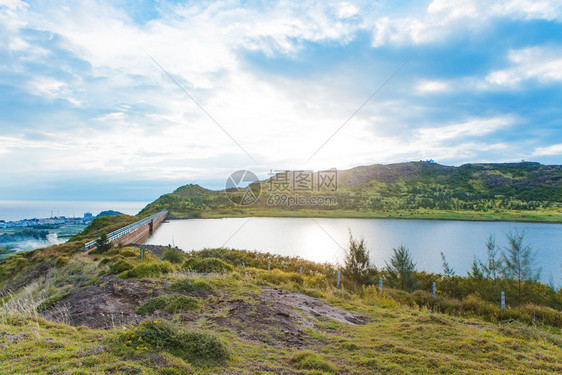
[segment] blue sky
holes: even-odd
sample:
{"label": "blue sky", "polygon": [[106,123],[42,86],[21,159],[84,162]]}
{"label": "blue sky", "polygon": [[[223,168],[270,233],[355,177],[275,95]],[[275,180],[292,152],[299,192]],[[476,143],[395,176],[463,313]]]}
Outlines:
{"label": "blue sky", "polygon": [[[235,170],[250,169],[265,179],[269,170],[347,168],[359,165],[429,159],[448,165],[478,162],[538,161],[549,165],[562,163],[562,4],[558,1],[504,0],[498,1],[468,0],[459,3],[445,0],[400,2],[382,1],[40,1],[0,0],[0,162],[2,169],[0,200],[20,199],[101,200],[151,200],[185,183],[197,183],[210,188],[222,188],[227,176]],[[309,161],[310,156],[406,62],[402,69]],[[213,121],[150,59],[150,55],[213,117]]]}

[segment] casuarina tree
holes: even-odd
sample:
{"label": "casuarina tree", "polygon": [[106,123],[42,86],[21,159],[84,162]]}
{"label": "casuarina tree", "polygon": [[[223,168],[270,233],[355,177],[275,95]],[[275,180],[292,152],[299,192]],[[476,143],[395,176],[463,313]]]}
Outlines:
{"label": "casuarina tree", "polygon": [[509,246],[504,249],[503,260],[505,265],[504,270],[504,277],[510,279],[516,280],[518,288],[518,302],[521,302],[522,284],[526,281],[537,281],[540,276],[541,269],[535,269],[534,264],[534,260],[536,253],[533,253],[530,247],[523,245],[524,233],[519,233],[516,229],[515,233],[509,233],[507,236]]}
{"label": "casuarina tree", "polygon": [[393,249],[394,252],[392,258],[390,259],[390,263],[386,262],[387,280],[390,286],[395,288],[399,288],[403,290],[413,290],[416,284],[415,269],[415,265],[408,249],[401,245],[398,249]]}
{"label": "casuarina tree", "polygon": [[342,270],[342,274],[345,280],[350,280],[353,284],[364,285],[372,284],[373,280],[376,275],[376,268],[371,263],[368,251],[365,244],[364,239],[358,240],[354,239],[350,230],[349,235],[349,246],[346,250],[344,261],[344,266]]}

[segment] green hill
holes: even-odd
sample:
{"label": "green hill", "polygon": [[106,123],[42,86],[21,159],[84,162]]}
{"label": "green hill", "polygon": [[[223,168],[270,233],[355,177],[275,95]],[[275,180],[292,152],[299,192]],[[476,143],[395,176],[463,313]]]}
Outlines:
{"label": "green hill", "polygon": [[[271,216],[383,217],[463,219],[476,220],[510,220],[562,222],[562,165],[544,165],[532,162],[488,164],[467,164],[455,167],[422,161],[396,164],[363,166],[339,171],[332,170],[316,173],[293,171],[278,174],[266,180],[255,183],[249,188],[260,195],[257,201],[249,205],[239,205],[232,202],[229,196],[244,194],[244,189],[226,192],[209,190],[197,185],[185,185],[169,194],[165,194],[141,211],[141,215],[154,213],[169,208],[172,217]],[[328,185],[325,177],[331,174],[337,176],[337,185]],[[306,185],[308,176],[312,185]]]}

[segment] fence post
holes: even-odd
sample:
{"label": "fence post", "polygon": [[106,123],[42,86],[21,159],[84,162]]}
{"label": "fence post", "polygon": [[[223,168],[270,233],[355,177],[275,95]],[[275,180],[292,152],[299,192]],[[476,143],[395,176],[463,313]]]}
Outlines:
{"label": "fence post", "polygon": [[505,295],[503,291],[501,293],[501,309],[504,310],[505,310]]}
{"label": "fence post", "polygon": [[379,280],[379,291],[383,292],[382,291],[382,277],[380,277]]}
{"label": "fence post", "polygon": [[144,255],[144,247],[141,247],[141,259],[143,259]]}
{"label": "fence post", "polygon": [[242,262],[242,268],[245,269],[245,262]]}
{"label": "fence post", "polygon": [[268,267],[268,271],[270,271],[270,267],[271,265],[269,262]]}
{"label": "fence post", "polygon": [[302,276],[302,265],[299,270],[299,274],[301,278]]}
{"label": "fence post", "polygon": [[432,292],[433,298],[435,301],[436,297],[436,284],[434,281],[432,284]]}
{"label": "fence post", "polygon": [[340,285],[340,271],[338,271],[337,278],[337,287],[341,286]]}

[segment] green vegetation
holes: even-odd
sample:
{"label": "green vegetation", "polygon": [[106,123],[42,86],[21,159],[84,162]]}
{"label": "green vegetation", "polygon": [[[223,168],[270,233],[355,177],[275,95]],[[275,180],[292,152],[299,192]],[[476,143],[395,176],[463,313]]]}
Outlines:
{"label": "green vegetation", "polygon": [[169,261],[169,262],[178,264],[183,262],[184,260],[184,252],[176,248],[169,248],[164,251],[163,260]]}
{"label": "green vegetation", "polygon": [[293,363],[295,367],[299,369],[312,370],[319,370],[331,373],[335,372],[336,368],[317,354],[309,351],[296,353],[291,359],[292,364]]}
{"label": "green vegetation", "polygon": [[393,255],[389,262],[386,263],[386,270],[387,272],[386,277],[390,287],[410,291],[416,288],[416,280],[415,265],[408,249],[401,245],[398,249],[393,249]]}
{"label": "green vegetation", "polygon": [[178,295],[163,295],[149,300],[136,309],[136,312],[142,314],[151,314],[158,310],[163,310],[171,314],[183,311],[194,310],[198,308],[199,304],[195,298]]}
{"label": "green vegetation", "polygon": [[[169,194],[165,194],[142,210],[140,216],[146,216],[169,208],[171,217],[181,218],[193,217],[280,216],[414,218],[458,220],[492,220],[562,222],[562,167],[529,162],[497,164],[468,164],[458,167],[450,167],[428,162],[413,162],[396,164],[360,167],[337,172],[338,184],[337,189],[306,192],[292,190],[293,171],[288,173],[288,191],[279,192],[272,188],[271,183],[277,176],[261,182],[261,194],[257,202],[248,206],[234,205],[224,192],[207,190],[197,185],[186,185]],[[301,206],[289,205],[287,201],[277,198],[282,194],[301,197],[323,197],[328,196],[336,198],[335,204],[321,204]]]}
{"label": "green vegetation", "polygon": [[111,249],[112,245],[109,241],[106,233],[104,233],[95,241],[96,251],[98,253],[103,253]]}
{"label": "green vegetation", "polygon": [[120,275],[123,279],[137,278],[154,278],[158,277],[163,274],[169,273],[173,269],[168,261],[163,263],[152,263],[148,264],[146,263],[140,264],[129,270]]}
{"label": "green vegetation", "polygon": [[205,364],[221,363],[226,361],[229,357],[229,353],[226,345],[212,334],[201,332],[192,332],[173,324],[167,322],[153,321],[144,321],[137,327],[131,327],[125,332],[120,335],[119,342],[123,345],[134,348],[134,347],[142,349],[148,346],[158,351],[166,351],[190,363]]}
{"label": "green vegetation", "polygon": [[370,285],[376,282],[377,269],[371,265],[371,262],[369,258],[369,254],[363,239],[359,241],[353,239],[352,235],[350,232],[349,244],[349,248],[345,254],[344,261],[344,265],[342,270],[342,274],[345,280],[356,285]]}
{"label": "green vegetation", "polygon": [[182,280],[181,280],[174,283],[170,286],[170,290],[174,292],[181,293],[197,293],[195,294],[211,292],[213,288],[204,280],[196,280],[187,278]]}
{"label": "green vegetation", "polygon": [[[217,264],[229,266],[230,272],[186,271],[183,264],[166,261],[145,249],[143,260],[133,248],[114,248],[102,254],[83,254],[83,246],[88,237],[80,241],[10,256],[0,266],[0,361],[5,374],[103,374],[112,373],[151,374],[200,374],[267,373],[330,374],[479,373],[500,374],[523,373],[535,374],[561,373],[562,339],[562,292],[530,279],[521,279],[521,299],[517,301],[519,281],[502,272],[504,266],[487,267],[495,262],[474,260],[481,276],[441,275],[415,271],[414,262],[405,248],[397,249],[387,269],[373,270],[373,277],[383,277],[385,288],[381,291],[368,279],[336,287],[337,268],[332,265],[241,250],[213,249],[185,254],[187,262]],[[81,311],[89,301],[99,309],[110,306],[95,318],[109,323],[104,330],[80,326]],[[370,261],[360,254],[367,244],[352,239],[349,250],[356,262],[348,263],[362,270]],[[324,308],[341,309],[355,316],[354,324],[322,314]],[[396,289],[390,288],[391,272],[404,268],[409,273],[397,273]],[[499,291],[506,291],[507,307],[503,311],[499,305]],[[490,245],[489,257],[497,261],[503,253]],[[303,294],[319,300],[301,299],[302,305],[286,305],[292,299],[302,298]],[[432,281],[437,283],[437,299],[431,295]],[[107,232],[108,228],[98,228],[91,236]],[[415,285],[405,281],[415,277]],[[119,313],[111,315],[115,305]],[[60,257],[69,259],[57,264]]]}
{"label": "green vegetation", "polygon": [[190,257],[183,265],[183,269],[190,271],[202,273],[225,273],[230,272],[234,270],[233,266],[217,258]]}

